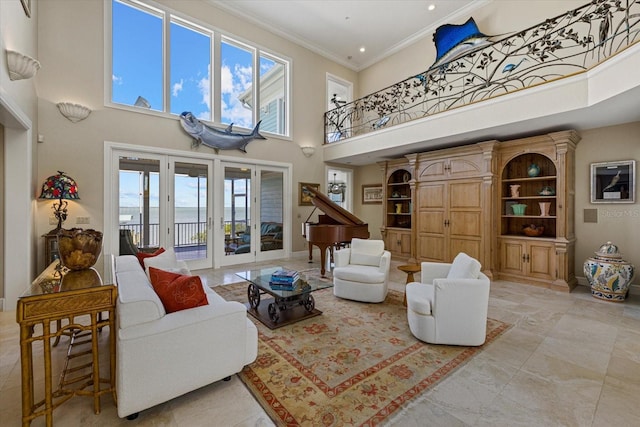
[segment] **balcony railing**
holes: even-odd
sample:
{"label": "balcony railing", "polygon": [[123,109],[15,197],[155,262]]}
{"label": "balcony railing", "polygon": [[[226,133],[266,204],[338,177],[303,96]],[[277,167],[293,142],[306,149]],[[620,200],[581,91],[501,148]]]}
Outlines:
{"label": "balcony railing", "polygon": [[[207,230],[207,222],[189,222],[185,223],[174,223],[174,234],[175,238],[174,245],[175,248],[192,246],[200,246],[206,244]],[[153,223],[149,224],[149,235],[148,244],[142,244],[143,224],[135,223],[121,224],[119,228],[124,229],[131,230],[134,242],[138,247],[146,246],[153,247],[159,246],[159,223]],[[247,221],[240,221],[236,220],[235,223],[236,232],[244,232],[248,227]],[[225,230],[231,229],[232,221],[224,221]]]}
{"label": "balcony railing", "polygon": [[632,0],[595,0],[588,4],[525,30],[500,38],[492,43],[442,65],[433,66],[424,72],[406,79],[391,86],[325,113],[325,143],[331,143],[375,131],[384,127],[403,123],[543,84],[586,71],[638,41],[640,29],[640,2]]}

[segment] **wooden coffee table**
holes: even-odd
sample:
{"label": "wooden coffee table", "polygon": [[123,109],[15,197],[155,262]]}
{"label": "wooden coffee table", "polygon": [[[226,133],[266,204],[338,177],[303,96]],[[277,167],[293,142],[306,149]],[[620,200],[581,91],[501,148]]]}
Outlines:
{"label": "wooden coffee table", "polygon": [[[405,284],[415,281],[414,278],[414,273],[420,272],[421,270],[421,265],[419,264],[409,264],[405,265],[401,265],[397,267],[400,271],[407,273],[407,278]],[[403,299],[404,306],[408,305],[407,304],[406,295],[406,291],[405,289],[404,301]]]}
{"label": "wooden coffee table", "polygon": [[[245,304],[250,314],[271,329],[275,329],[295,322],[322,314],[321,310],[315,309],[315,301],[312,295],[315,291],[332,287],[331,281],[315,276],[308,275],[302,272],[295,288],[291,290],[273,289],[269,284],[271,276],[274,272],[282,269],[282,267],[271,267],[262,269],[239,272],[236,275],[249,282],[247,293],[249,302]],[[261,295],[266,295],[270,296],[262,301]]]}

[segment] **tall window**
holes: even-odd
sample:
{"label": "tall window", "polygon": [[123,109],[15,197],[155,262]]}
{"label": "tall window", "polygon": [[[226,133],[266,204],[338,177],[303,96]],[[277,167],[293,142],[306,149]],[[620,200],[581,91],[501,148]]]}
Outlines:
{"label": "tall window", "polygon": [[[114,106],[122,105],[178,115],[188,110],[201,120],[224,125],[234,124],[234,128],[253,128],[258,121],[262,120],[261,130],[285,136],[289,134],[288,118],[289,114],[289,61],[223,34],[217,39],[213,38],[214,29],[191,21],[188,17],[175,15],[161,5],[151,5],[142,0],[111,0],[111,49],[112,61],[110,99]],[[214,51],[220,52],[220,63],[214,63]]]}
{"label": "tall window", "polygon": [[211,121],[211,35],[195,28],[182,21],[172,20],[170,30],[171,45],[170,64],[170,106],[170,112],[178,115],[186,111],[191,111],[198,119]]}
{"label": "tall window", "polygon": [[163,45],[162,40],[164,15],[157,10],[134,7],[118,1],[113,1],[112,24],[112,102],[131,106],[135,105],[163,112]]}
{"label": "tall window", "polygon": [[260,56],[260,105],[259,118],[263,121],[260,129],[282,135],[285,131],[285,101],[287,94],[286,79],[286,64],[277,58],[264,54]]}
{"label": "tall window", "polygon": [[224,40],[221,45],[221,98],[220,102],[221,108],[221,122],[227,124],[233,123],[238,126],[249,128],[253,127],[253,108],[252,104],[253,78],[253,52],[243,47],[228,40]]}

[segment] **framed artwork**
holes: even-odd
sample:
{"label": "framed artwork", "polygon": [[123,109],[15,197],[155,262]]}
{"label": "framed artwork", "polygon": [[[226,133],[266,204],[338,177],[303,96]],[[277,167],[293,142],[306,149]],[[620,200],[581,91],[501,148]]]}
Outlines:
{"label": "framed artwork", "polygon": [[31,18],[31,0],[21,0],[21,3],[25,13],[27,17]]}
{"label": "framed artwork", "polygon": [[320,191],[320,184],[314,183],[307,183],[299,182],[299,189],[298,193],[299,197],[298,206],[309,206],[313,205],[311,201],[311,197],[310,193],[303,189],[303,187],[310,187],[316,190],[316,191]]}
{"label": "framed artwork", "polygon": [[362,204],[382,204],[383,192],[382,184],[371,184],[369,185],[362,185]]}
{"label": "framed artwork", "polygon": [[595,163],[591,163],[591,203],[634,203],[636,190],[635,185],[635,159],[626,161]]}

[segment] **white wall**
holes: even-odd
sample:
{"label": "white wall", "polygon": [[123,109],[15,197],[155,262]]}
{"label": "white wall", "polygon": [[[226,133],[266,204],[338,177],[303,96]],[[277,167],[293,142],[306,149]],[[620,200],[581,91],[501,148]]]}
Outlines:
{"label": "white wall", "polygon": [[[594,252],[604,243],[611,241],[617,245],[625,259],[640,269],[640,242],[638,238],[640,227],[640,193],[637,188],[638,182],[638,170],[636,170],[635,204],[590,204],[590,163],[625,160],[636,160],[636,168],[640,167],[640,143],[638,139],[640,132],[640,122],[623,125],[599,128],[581,132],[582,140],[578,143],[576,151],[576,194],[575,201],[576,207],[575,220],[577,241],[576,246],[575,272],[577,277],[584,277],[583,264],[586,259],[594,256]],[[598,223],[584,223],[584,209],[598,209]],[[633,284],[638,284],[640,275],[636,274]]]}
{"label": "white wall", "polygon": [[4,297],[4,309],[13,310],[16,306],[16,300],[35,276],[36,269],[34,256],[38,237],[33,232],[34,195],[37,186],[34,180],[36,163],[33,154],[37,124],[37,107],[36,86],[37,78],[13,81],[9,79],[6,61],[6,50],[13,50],[34,58],[38,58],[37,43],[38,0],[31,1],[32,11],[31,18],[26,16],[19,1],[0,1],[0,122],[4,127],[4,176],[2,193],[4,198],[4,206],[3,225],[4,229],[3,242],[6,249],[2,260],[4,268],[0,294],[0,298]]}

